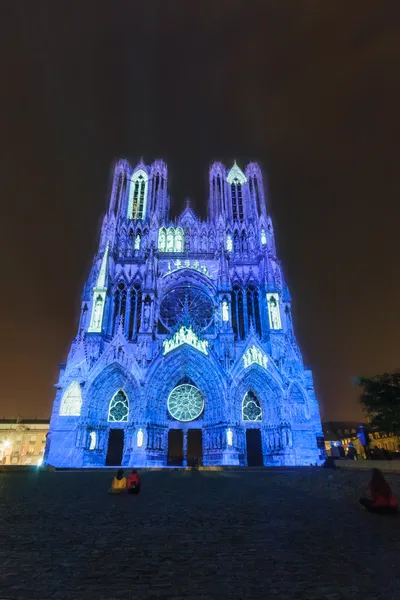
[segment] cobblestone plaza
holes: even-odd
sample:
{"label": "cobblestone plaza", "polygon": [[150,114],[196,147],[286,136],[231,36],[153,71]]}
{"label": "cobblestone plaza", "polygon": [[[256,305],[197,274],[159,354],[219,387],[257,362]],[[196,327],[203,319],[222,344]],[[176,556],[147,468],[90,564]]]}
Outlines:
{"label": "cobblestone plaza", "polygon": [[[105,471],[0,473],[0,502],[2,517],[0,599],[108,600],[127,598],[214,599],[278,598],[282,600],[394,599],[399,597],[400,569],[399,517],[384,518],[364,512],[359,508],[358,498],[367,485],[369,473],[330,472],[322,469],[297,468],[288,470],[182,471],[149,471],[142,474],[142,492],[138,497],[108,495],[107,490],[113,473]],[[387,477],[396,494],[400,494],[400,476]]]}

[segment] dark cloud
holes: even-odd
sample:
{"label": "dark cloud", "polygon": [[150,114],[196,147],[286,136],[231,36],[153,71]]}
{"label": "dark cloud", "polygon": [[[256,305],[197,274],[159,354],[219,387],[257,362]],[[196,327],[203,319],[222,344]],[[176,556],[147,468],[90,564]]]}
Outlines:
{"label": "dark cloud", "polygon": [[400,328],[398,314],[399,296],[397,224],[400,184],[398,179],[400,8],[397,1],[378,3],[373,0],[346,2],[238,0],[192,2],[178,0],[150,2],[75,1],[39,2],[3,0],[0,25],[2,92],[0,99],[2,210],[0,237],[2,264],[1,324],[2,340],[2,393],[0,415],[46,415],[50,412],[57,364],[65,355],[76,326],[78,299],[96,247],[99,223],[107,201],[110,167],[116,156],[151,159],[161,155],[168,161],[175,214],[181,209],[185,195],[191,196],[199,213],[205,213],[208,164],[215,159],[260,160],[268,177],[269,201],[277,232],[279,252],[293,294],[297,333],[307,362],[313,366],[323,414],[332,418],[359,416],[352,377],[398,367]]}

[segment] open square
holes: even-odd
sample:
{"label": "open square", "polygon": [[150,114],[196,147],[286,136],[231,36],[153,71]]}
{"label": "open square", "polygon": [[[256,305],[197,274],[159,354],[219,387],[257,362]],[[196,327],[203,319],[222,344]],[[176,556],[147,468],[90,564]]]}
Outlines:
{"label": "open square", "polygon": [[[398,598],[400,578],[400,517],[381,517],[364,512],[359,506],[358,497],[365,492],[370,473],[299,468],[283,470],[178,471],[148,471],[142,473],[142,491],[138,497],[107,494],[114,471],[0,473],[2,526],[1,551],[0,598],[40,600],[61,598],[70,600],[135,598],[202,599],[225,598],[267,598],[320,600]],[[388,479],[396,495],[400,495],[400,476],[390,475]]]}

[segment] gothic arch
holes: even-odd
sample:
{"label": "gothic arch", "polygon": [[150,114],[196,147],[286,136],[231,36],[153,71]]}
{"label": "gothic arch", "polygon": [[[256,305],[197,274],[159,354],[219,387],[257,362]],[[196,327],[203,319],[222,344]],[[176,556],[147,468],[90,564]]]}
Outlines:
{"label": "gothic arch", "polygon": [[251,365],[245,374],[238,382],[235,378],[231,386],[230,394],[231,400],[230,404],[232,412],[231,417],[234,422],[242,423],[242,414],[243,400],[247,392],[251,390],[257,397],[260,403],[262,411],[262,420],[263,424],[274,424],[280,422],[280,404],[283,397],[283,391],[277,382],[269,372],[265,371],[257,365]]}
{"label": "gothic arch", "polygon": [[161,363],[157,358],[147,373],[145,387],[147,394],[146,402],[148,409],[147,418],[153,422],[164,423],[167,416],[167,402],[170,392],[185,378],[189,378],[202,394],[205,401],[204,420],[210,423],[216,423],[226,419],[226,392],[221,369],[214,357],[209,354],[206,356],[193,348],[185,344],[164,357]]}
{"label": "gothic arch", "polygon": [[110,402],[115,395],[122,389],[125,393],[129,401],[129,411],[128,422],[131,423],[140,420],[144,412],[144,407],[139,385],[132,375],[118,363],[113,362],[102,370],[92,382],[88,390],[87,415],[91,422],[96,422],[100,424],[107,424],[109,411]]}
{"label": "gothic arch", "polygon": [[310,409],[307,395],[306,391],[302,388],[298,382],[293,382],[289,388],[288,395],[290,410],[292,418],[300,421],[306,419],[307,421],[310,417]]}
{"label": "gothic arch", "polygon": [[64,392],[61,400],[59,414],[61,416],[80,416],[81,412],[82,402],[82,396],[81,389],[80,385],[78,381],[73,381],[67,388]]}

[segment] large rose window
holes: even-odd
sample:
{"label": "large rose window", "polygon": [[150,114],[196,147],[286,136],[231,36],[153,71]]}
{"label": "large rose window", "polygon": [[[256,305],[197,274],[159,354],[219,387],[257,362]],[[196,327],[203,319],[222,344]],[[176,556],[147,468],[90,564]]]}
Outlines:
{"label": "large rose window", "polygon": [[167,293],[161,304],[160,311],[160,320],[167,330],[172,330],[175,326],[183,321],[185,317],[189,317],[191,322],[198,330],[203,331],[207,329],[212,323],[213,319],[213,303],[210,297],[204,292],[198,288],[186,286],[182,286],[174,289]]}
{"label": "large rose window", "polygon": [[182,384],[173,389],[168,399],[168,410],[171,416],[178,421],[185,422],[193,421],[199,417],[203,411],[204,407],[204,399],[198,388],[190,384]]}

